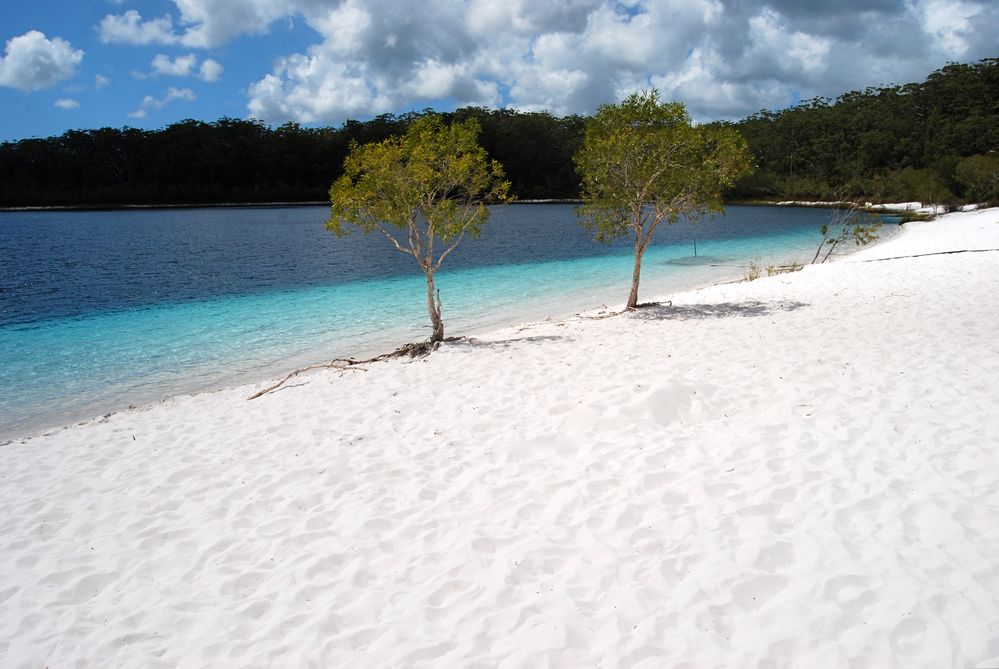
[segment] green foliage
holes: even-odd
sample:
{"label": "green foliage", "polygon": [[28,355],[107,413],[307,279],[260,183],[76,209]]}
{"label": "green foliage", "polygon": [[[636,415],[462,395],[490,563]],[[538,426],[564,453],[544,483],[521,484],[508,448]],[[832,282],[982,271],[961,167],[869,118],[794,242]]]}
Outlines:
{"label": "green foliage", "polygon": [[443,340],[443,326],[439,293],[434,295],[434,274],[466,234],[475,238],[490,215],[485,202],[507,202],[509,185],[503,178],[503,168],[495,161],[490,161],[477,140],[480,125],[473,119],[448,125],[439,116],[427,115],[412,122],[404,135],[366,144],[353,144],[344,164],[344,174],[330,187],[331,215],[325,226],[337,236],[345,236],[354,226],[366,233],[381,232],[397,250],[411,256],[417,261],[427,280],[429,313],[434,331],[431,342]]}
{"label": "green foliage", "polygon": [[976,155],[962,159],[955,168],[955,180],[964,187],[965,196],[975,202],[981,202],[999,199],[999,155]]}
{"label": "green foliage", "polygon": [[749,262],[743,278],[744,281],[754,281],[762,277],[765,271],[767,277],[771,277],[783,274],[800,271],[803,267],[796,259],[789,263],[779,264],[770,263],[763,266],[759,256]]}
{"label": "green foliage", "polygon": [[940,204],[953,202],[955,197],[948,187],[946,181],[933,169],[907,167],[901,170],[892,171],[876,175],[871,181],[879,194],[879,199],[890,201],[908,201],[915,200],[925,203]]}
{"label": "green foliage", "polygon": [[844,188],[866,199],[944,203],[954,201],[959,190],[967,191],[968,185],[957,177],[954,167],[962,158],[999,151],[999,59],[992,58],[973,64],[951,64],[929,75],[926,82],[848,92],[835,100],[815,99],[783,111],[762,111],[738,123],[717,125],[738,128],[746,138],[757,160],[758,172],[742,180],[726,193],[730,198],[755,199],[831,200]]}
{"label": "green foliage", "polygon": [[822,237],[811,263],[818,264],[826,262],[831,256],[838,246],[846,242],[853,241],[855,246],[863,246],[876,241],[879,237],[878,233],[882,224],[881,220],[874,214],[859,210],[855,205],[831,209],[828,222],[819,227]]}
{"label": "green foliage", "polygon": [[[714,123],[706,127],[736,129],[748,142],[757,170],[724,190],[726,199],[831,200],[844,189],[868,200],[917,200],[938,203],[999,197],[986,181],[971,177],[972,167],[957,168],[967,157],[999,155],[999,58],[971,64],[951,64],[929,75],[924,82],[847,92],[834,100],[818,98],[781,111],[762,111],[736,123]],[[223,118],[211,123],[187,119],[158,130],[118,129],[71,130],[59,136],[0,143],[0,206],[63,205],[178,204],[237,202],[322,201],[330,183],[340,177],[352,142],[364,144],[403,135],[411,123],[429,114],[427,110],[399,115],[384,114],[365,121],[349,120],[338,127],[303,127],[292,122],[273,129],[259,121]],[[467,107],[442,116],[445,121],[476,119],[482,128],[479,140],[491,159],[502,162],[513,191],[523,198],[576,198],[581,192],[573,158],[582,145],[586,119],[579,116],[556,117],[546,112],[523,112]]]}
{"label": "green foliage", "polygon": [[[348,120],[339,127],[308,128],[292,122],[271,129],[260,121],[223,118],[211,123],[185,120],[155,131],[131,128],[70,131],[60,136],[0,143],[0,206],[163,204],[190,204],[248,202],[304,202],[324,200],[330,184],[343,174],[343,164],[353,142],[364,144],[403,135],[411,123],[431,113],[427,110],[399,115],[384,114],[366,121]],[[526,198],[577,198],[579,184],[571,157],[581,143],[584,118],[577,116],[559,118],[547,113],[467,108],[440,116],[446,121],[474,118],[481,124],[480,143],[492,159],[502,163],[515,192]]]}
{"label": "green foliage", "polygon": [[556,117],[547,112],[520,112],[507,109],[490,111],[482,108],[469,107],[457,110],[453,116],[455,120],[476,118],[482,126],[480,141],[491,158],[501,163],[510,182],[512,191],[520,198],[577,198],[579,193],[579,184],[572,158],[581,144],[585,118],[578,116]]}
{"label": "green foliage", "polygon": [[411,124],[405,135],[363,145],[354,144],[344,164],[344,173],[332,186],[329,193],[333,211],[326,227],[339,236],[349,233],[345,225],[354,225],[365,232],[380,231],[387,233],[386,224],[418,236],[409,241],[425,243],[409,245],[410,251],[425,250],[435,270],[442,260],[431,256],[435,237],[447,242],[466,234],[476,237],[489,215],[484,203],[506,201],[509,185],[503,178],[503,168],[498,162],[489,160],[484,149],[477,144],[478,123],[473,120],[447,125],[438,116],[426,116]]}
{"label": "green foliage", "polygon": [[747,147],[742,137],[729,127],[693,127],[683,104],[675,102],[661,102],[657,90],[632,94],[618,105],[603,105],[586,126],[582,146],[574,159],[582,181],[583,204],[579,209],[580,221],[602,242],[633,232],[635,239],[635,268],[628,308],[636,307],[641,258],[657,226],[664,221],[671,225],[682,217],[694,220],[708,213],[722,210],[721,190],[751,170]]}
{"label": "green foliage", "polygon": [[332,177],[339,174],[349,143],[349,134],[327,128],[310,130],[291,123],[272,130],[259,121],[223,118],[213,123],[185,120],[154,131],[131,128],[70,131],[58,137],[17,141],[0,144],[0,206],[50,205],[181,204],[224,202],[321,201]]}

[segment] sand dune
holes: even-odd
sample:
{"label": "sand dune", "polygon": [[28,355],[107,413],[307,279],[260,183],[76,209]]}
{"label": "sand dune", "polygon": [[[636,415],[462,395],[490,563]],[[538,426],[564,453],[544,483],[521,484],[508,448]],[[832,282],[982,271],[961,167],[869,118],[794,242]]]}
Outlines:
{"label": "sand dune", "polygon": [[0,447],[0,665],[7,667],[397,666],[402,667],[996,667],[999,655],[999,252],[939,253],[999,247],[999,211],[985,210],[911,224],[895,239],[837,262],[786,275],[665,297],[672,303],[605,320],[571,318],[504,330],[446,347],[426,360],[373,363],[363,371],[316,373],[251,403],[248,386],[173,400]]}

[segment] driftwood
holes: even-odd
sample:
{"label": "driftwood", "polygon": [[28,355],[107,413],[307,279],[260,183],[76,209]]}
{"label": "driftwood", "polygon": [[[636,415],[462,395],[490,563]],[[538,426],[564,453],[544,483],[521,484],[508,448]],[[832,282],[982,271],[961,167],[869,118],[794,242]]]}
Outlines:
{"label": "driftwood", "polygon": [[[319,369],[336,369],[343,372],[348,371],[367,371],[362,365],[400,357],[423,358],[439,348],[441,342],[424,341],[407,344],[391,352],[382,354],[368,359],[358,360],[352,357],[344,358],[337,358],[325,363],[319,363],[294,370],[278,382],[262,390],[247,398],[251,400],[258,398],[279,388],[292,379],[306,372]],[[450,337],[442,340],[448,342],[463,341],[466,337]]]}

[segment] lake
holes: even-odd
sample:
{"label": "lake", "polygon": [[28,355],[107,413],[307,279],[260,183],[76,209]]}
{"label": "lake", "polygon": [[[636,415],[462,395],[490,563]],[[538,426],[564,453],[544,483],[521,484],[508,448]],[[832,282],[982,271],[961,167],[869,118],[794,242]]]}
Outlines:
{"label": "lake", "polygon": [[[413,259],[398,252],[380,235],[337,238],[323,228],[327,207],[228,207],[222,208],[85,212],[57,211],[0,213],[0,435],[0,441],[127,406],[153,402],[168,396],[270,378],[296,367],[341,356],[379,353],[429,336],[424,279]],[[438,277],[448,335],[467,334],[626,301],[631,274],[633,242],[626,239],[610,245],[597,244],[577,223],[572,205],[518,204],[494,209],[480,239],[467,239],[446,261]],[[645,257],[640,295],[643,299],[743,276],[748,262],[810,261],[829,212],[820,209],[732,206],[724,216],[661,227]]]}

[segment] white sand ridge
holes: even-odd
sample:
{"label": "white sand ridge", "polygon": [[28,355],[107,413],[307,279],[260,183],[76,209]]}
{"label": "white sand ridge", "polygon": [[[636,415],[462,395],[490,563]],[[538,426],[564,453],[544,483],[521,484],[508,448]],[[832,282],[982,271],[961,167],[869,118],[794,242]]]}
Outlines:
{"label": "white sand ridge", "polygon": [[251,403],[245,387],[176,400],[0,447],[0,662],[1,666],[258,666],[945,667],[999,666],[999,338],[999,252],[979,252],[872,261],[884,257],[999,248],[999,212],[989,210],[915,224],[887,244],[795,274],[669,296],[670,304],[607,320],[573,320],[507,329],[471,343],[451,344],[424,361],[379,363],[360,374],[317,373]]}

